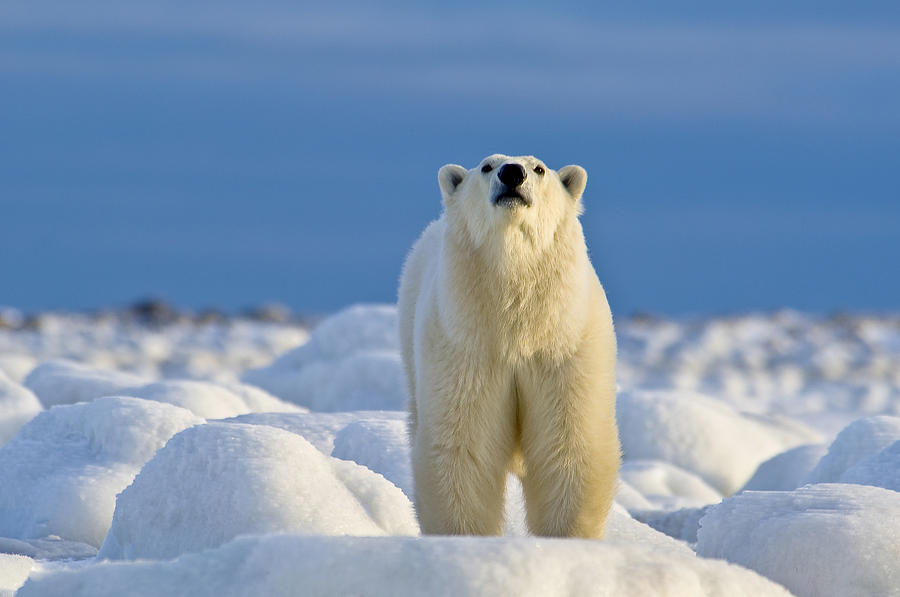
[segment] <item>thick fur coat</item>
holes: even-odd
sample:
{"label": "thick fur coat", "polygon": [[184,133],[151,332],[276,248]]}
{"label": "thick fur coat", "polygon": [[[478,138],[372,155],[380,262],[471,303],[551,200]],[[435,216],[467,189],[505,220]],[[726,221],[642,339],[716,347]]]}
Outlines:
{"label": "thick fur coat", "polygon": [[615,419],[615,335],[606,296],[590,262],[579,219],[586,174],[580,166],[569,166],[555,173],[536,158],[491,155],[470,171],[456,165],[445,165],[438,173],[444,208],[441,218],[427,226],[405,262],[399,292],[400,333],[411,398],[410,427],[417,516],[425,534],[500,534],[507,472],[514,471],[523,483],[529,529],[537,535],[601,537],[615,491],[620,452]]}

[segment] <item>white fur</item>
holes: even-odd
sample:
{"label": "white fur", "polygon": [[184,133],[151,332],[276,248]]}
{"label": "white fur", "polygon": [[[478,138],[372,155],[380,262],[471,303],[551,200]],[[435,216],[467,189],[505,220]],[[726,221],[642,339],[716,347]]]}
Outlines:
{"label": "white fur", "polygon": [[[569,166],[555,173],[535,158],[492,155],[472,170],[449,164],[438,172],[445,212],[425,229],[405,262],[399,293],[400,329],[403,355],[411,393],[410,420],[416,508],[422,531],[434,534],[500,534],[506,475],[511,469],[523,480],[529,529],[537,535],[601,537],[613,498],[620,457],[615,418],[615,337],[605,293],[589,261],[579,218],[586,175],[580,166]],[[492,201],[501,186],[497,176],[500,166],[510,163],[522,164],[528,174],[520,189],[531,205],[499,206]],[[490,173],[482,173],[484,163],[494,167]]]}

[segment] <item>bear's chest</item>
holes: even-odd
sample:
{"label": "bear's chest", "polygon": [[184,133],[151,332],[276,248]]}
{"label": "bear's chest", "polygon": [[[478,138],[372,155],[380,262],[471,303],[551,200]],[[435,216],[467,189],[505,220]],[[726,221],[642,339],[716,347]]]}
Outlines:
{"label": "bear's chest", "polygon": [[578,288],[546,284],[505,284],[501,281],[494,281],[489,288],[468,287],[456,294],[451,304],[445,305],[443,311],[452,316],[445,322],[456,343],[489,356],[492,362],[506,362],[517,365],[527,361],[538,355],[556,360],[568,357],[575,352],[584,325],[587,297],[572,292]]}
{"label": "bear's chest", "polygon": [[551,358],[564,358],[574,353],[587,320],[593,274],[583,243],[567,243],[560,241],[550,250],[540,253],[527,252],[511,257],[507,246],[502,251],[491,247],[477,249],[449,241],[442,253],[443,262],[438,279],[437,292],[442,324],[457,344],[491,357],[491,362],[506,361],[517,364],[541,354]]}

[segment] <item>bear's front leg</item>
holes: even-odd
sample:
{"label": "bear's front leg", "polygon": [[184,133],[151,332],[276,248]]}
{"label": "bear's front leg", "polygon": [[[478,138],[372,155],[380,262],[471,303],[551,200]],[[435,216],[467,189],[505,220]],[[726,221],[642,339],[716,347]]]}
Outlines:
{"label": "bear's front leg", "polygon": [[498,376],[487,363],[461,355],[452,356],[452,351],[445,349],[439,362],[426,362],[417,387],[416,405],[418,422],[412,448],[416,511],[422,532],[428,534],[460,534],[499,535],[502,531],[504,498],[507,472],[515,440],[515,404],[511,375]]}
{"label": "bear's front leg", "polygon": [[519,377],[520,416],[522,421],[522,452],[526,471],[522,479],[526,502],[526,515],[529,530],[536,535],[599,538],[603,537],[606,520],[614,498],[620,461],[620,449],[615,418],[615,395],[614,364],[605,354],[587,349],[564,363],[536,362]]}

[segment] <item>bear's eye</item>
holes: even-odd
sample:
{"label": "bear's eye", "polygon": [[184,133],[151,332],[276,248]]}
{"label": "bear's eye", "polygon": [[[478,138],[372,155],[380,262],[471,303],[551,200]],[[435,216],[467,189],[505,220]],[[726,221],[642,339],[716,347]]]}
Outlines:
{"label": "bear's eye", "polygon": [[534,172],[538,174],[539,175],[544,175],[545,171],[544,167],[543,167],[539,165],[534,168]]}
{"label": "bear's eye", "polygon": [[485,164],[481,169],[482,174],[483,173],[487,173],[493,170],[492,166],[489,164]]}

